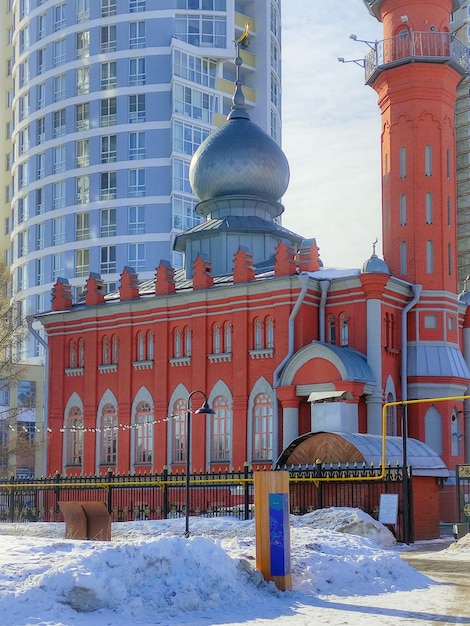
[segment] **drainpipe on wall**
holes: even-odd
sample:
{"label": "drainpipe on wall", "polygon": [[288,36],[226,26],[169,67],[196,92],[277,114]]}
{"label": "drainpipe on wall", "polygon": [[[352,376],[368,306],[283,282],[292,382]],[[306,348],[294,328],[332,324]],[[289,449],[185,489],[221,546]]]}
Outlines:
{"label": "drainpipe on wall", "polygon": [[294,322],[298,312],[307,292],[308,281],[310,276],[306,271],[299,274],[299,279],[301,284],[301,288],[295,304],[290,314],[288,322],[288,352],[282,361],[274,371],[273,376],[273,461],[278,458],[279,454],[277,449],[278,445],[279,432],[278,417],[278,410],[277,389],[281,372],[288,361],[292,356],[294,352]]}
{"label": "drainpipe on wall", "polygon": [[407,394],[407,322],[407,314],[415,305],[419,300],[422,290],[422,285],[412,285],[413,298],[402,311],[402,354],[401,381],[402,401],[406,401],[408,399]]}
{"label": "drainpipe on wall", "polygon": [[325,315],[327,292],[330,286],[331,282],[330,280],[320,280],[321,297],[319,309],[319,339],[321,342],[325,342],[325,328],[326,330]]}
{"label": "drainpipe on wall", "polygon": [[49,351],[47,342],[45,341],[33,326],[34,316],[29,314],[26,318],[29,331],[38,341],[44,348],[45,352],[45,361],[44,365],[45,369],[44,384],[43,401],[44,405],[43,410],[43,451],[42,458],[44,476],[47,471],[47,439],[48,417],[48,400],[49,390],[48,385],[49,377],[49,373],[48,369],[49,365]]}

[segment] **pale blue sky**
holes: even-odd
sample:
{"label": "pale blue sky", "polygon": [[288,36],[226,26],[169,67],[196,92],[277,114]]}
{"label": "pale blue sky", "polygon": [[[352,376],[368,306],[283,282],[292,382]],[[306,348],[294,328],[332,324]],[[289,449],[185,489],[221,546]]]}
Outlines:
{"label": "pale blue sky", "polygon": [[369,14],[362,0],[344,0],[340,3],[329,0],[282,0],[283,38],[283,148],[290,163],[291,175],[289,188],[283,199],[284,206],[283,225],[307,238],[316,238],[325,267],[359,267],[372,254],[372,243],[378,238],[377,254],[382,255],[380,167],[380,113],[375,92],[364,84],[364,70],[355,64],[338,62],[338,56],[347,59],[361,58],[367,53],[368,47],[349,38],[351,32],[366,40],[382,39],[382,25]]}

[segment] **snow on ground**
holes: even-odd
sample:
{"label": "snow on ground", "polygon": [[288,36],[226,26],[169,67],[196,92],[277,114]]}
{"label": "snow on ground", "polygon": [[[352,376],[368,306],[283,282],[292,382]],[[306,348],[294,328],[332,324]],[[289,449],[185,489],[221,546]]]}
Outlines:
{"label": "snow on ground", "polygon": [[[438,583],[419,573],[401,559],[390,531],[358,509],[325,509],[300,517],[291,516],[292,591],[281,592],[271,583],[265,583],[255,567],[255,521],[239,521],[232,518],[190,518],[190,538],[184,538],[184,519],[112,524],[112,542],[65,540],[65,525],[60,523],[0,524],[0,626],[79,626],[178,625],[252,624],[297,625],[342,623],[387,624],[394,615],[389,608],[359,615],[361,603],[394,596],[407,597],[412,591],[411,606],[418,609],[413,595],[431,593]],[[470,541],[462,540],[442,552],[455,554],[470,561]],[[342,610],[340,622],[331,616]]]}

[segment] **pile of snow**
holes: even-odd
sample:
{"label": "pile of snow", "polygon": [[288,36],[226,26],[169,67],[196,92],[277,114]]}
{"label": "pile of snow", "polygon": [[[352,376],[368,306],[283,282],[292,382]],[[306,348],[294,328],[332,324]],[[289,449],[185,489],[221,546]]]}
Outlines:
{"label": "pile of snow", "polygon": [[[368,595],[427,587],[433,582],[403,562],[397,552],[380,546],[389,545],[389,531],[360,511],[348,509],[329,509],[299,517],[291,517],[292,591],[282,593],[271,583],[266,583],[255,567],[255,530],[253,521],[239,521],[232,518],[190,519],[191,537],[184,538],[184,519],[112,524],[112,542],[66,540],[64,524],[0,524],[0,610],[2,626],[18,626],[26,624],[89,626],[144,624],[182,625],[215,624],[215,616],[223,615],[229,623],[252,619],[258,615],[271,619],[292,611],[292,605],[313,597]],[[374,540],[364,536],[369,531]]]}

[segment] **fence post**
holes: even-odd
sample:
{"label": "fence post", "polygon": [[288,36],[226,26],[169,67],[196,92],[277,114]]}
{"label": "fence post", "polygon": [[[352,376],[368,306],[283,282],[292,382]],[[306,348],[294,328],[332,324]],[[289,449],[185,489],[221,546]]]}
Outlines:
{"label": "fence post", "polygon": [[169,503],[168,486],[167,482],[168,478],[168,467],[165,465],[163,468],[163,472],[162,474],[164,483],[163,488],[163,519],[168,519],[169,511]]}
{"label": "fence post", "polygon": [[245,461],[244,466],[244,480],[245,478],[244,485],[244,519],[245,521],[249,520],[250,511],[249,510],[249,504],[250,486],[248,481],[249,473],[249,463]]}
{"label": "fence post", "polygon": [[[323,483],[322,481],[319,481],[317,489],[317,508],[322,510],[323,506],[322,487]],[[315,462],[315,476],[319,478],[321,477],[322,471],[322,464],[321,462],[318,458]]]}
{"label": "fence post", "polygon": [[55,511],[56,521],[58,521],[60,512],[59,507],[60,493],[60,489],[59,484],[61,479],[61,475],[59,470],[56,470],[54,477],[54,480],[57,485],[55,489],[54,489],[56,501],[55,502]]}
{"label": "fence post", "polygon": [[107,509],[109,514],[111,515],[112,511],[112,495],[113,497],[111,483],[113,480],[113,473],[112,469],[108,467],[107,472],[108,491],[107,496]]}
{"label": "fence post", "polygon": [[[12,487],[9,491],[9,509],[10,521],[14,523],[14,501],[15,499],[14,495],[14,490]],[[15,483],[15,476],[11,474],[10,479],[10,483],[13,484]]]}

